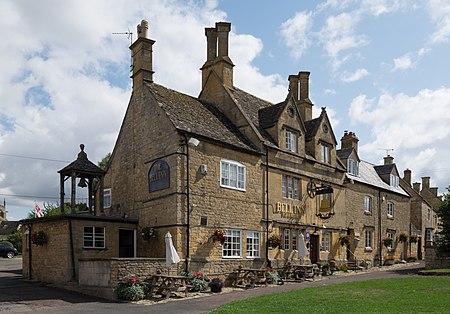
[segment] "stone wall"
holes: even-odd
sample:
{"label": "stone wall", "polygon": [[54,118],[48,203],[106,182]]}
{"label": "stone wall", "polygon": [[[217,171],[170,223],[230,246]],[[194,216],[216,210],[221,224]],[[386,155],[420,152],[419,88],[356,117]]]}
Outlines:
{"label": "stone wall", "polygon": [[430,245],[426,245],[425,248],[425,268],[428,269],[433,269],[450,268],[450,256],[444,256],[438,253],[437,248],[436,246]]}

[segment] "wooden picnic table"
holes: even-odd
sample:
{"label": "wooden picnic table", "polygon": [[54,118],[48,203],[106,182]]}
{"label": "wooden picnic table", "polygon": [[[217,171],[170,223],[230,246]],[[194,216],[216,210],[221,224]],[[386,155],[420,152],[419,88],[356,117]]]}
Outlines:
{"label": "wooden picnic table", "polygon": [[310,264],[294,265],[296,264],[288,264],[283,267],[283,271],[285,272],[286,278],[287,279],[302,280],[306,280],[306,278],[312,278],[314,281],[314,278],[316,274],[314,270],[314,265]]}
{"label": "wooden picnic table", "polygon": [[152,276],[149,287],[149,295],[151,296],[155,294],[165,295],[166,298],[169,298],[172,292],[184,291],[186,297],[188,293],[188,287],[186,283],[186,276],[170,275],[160,274],[156,274]]}
{"label": "wooden picnic table", "polygon": [[267,269],[260,269],[244,268],[240,267],[234,271],[236,271],[236,278],[234,282],[234,286],[243,285],[247,287],[253,288],[258,284],[265,284],[267,287],[267,278],[266,273],[271,270]]}

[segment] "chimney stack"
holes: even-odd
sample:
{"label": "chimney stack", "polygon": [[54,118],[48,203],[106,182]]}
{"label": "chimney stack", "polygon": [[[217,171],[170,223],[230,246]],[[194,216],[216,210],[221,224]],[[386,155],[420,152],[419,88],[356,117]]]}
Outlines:
{"label": "chimney stack", "polygon": [[394,163],[393,160],[394,162],[394,158],[392,156],[388,155],[385,157],[384,158],[384,165],[389,165]]}
{"label": "chimney stack", "polygon": [[433,187],[431,188],[430,189],[431,193],[436,197],[437,197],[438,191],[438,187]]}
{"label": "chimney stack", "polygon": [[411,171],[410,169],[406,169],[405,171],[404,169],[404,176],[403,178],[410,187],[411,185]]}
{"label": "chimney stack", "polygon": [[420,185],[422,185],[418,182],[414,182],[416,183],[413,183],[413,189],[418,193],[420,193]]}
{"label": "chimney stack", "polygon": [[430,177],[422,177],[422,190],[429,190],[430,188]]}
{"label": "chimney stack", "polygon": [[228,55],[229,45],[229,33],[231,29],[231,23],[225,22],[217,22],[214,28],[205,28],[205,34],[207,38],[207,59],[205,63],[202,67],[202,90],[204,89],[210,73],[214,71],[218,76],[226,87],[233,88],[233,69],[234,65]]}
{"label": "chimney stack", "polygon": [[295,100],[296,103],[298,103],[299,99],[299,79],[298,75],[289,75],[288,79],[289,81],[289,92]]}
{"label": "chimney stack", "polygon": [[358,151],[358,144],[359,140],[354,132],[348,132],[347,130],[343,132],[345,133],[341,139],[341,149],[354,149],[357,153]]}
{"label": "chimney stack", "polygon": [[132,53],[132,69],[133,89],[133,93],[142,86],[144,82],[153,82],[152,57],[152,47],[155,41],[147,38],[148,34],[148,23],[146,20],[142,20],[140,24],[137,25],[137,31],[138,37],[136,41],[130,46]]}
{"label": "chimney stack", "polygon": [[297,105],[301,116],[304,122],[312,120],[312,107],[313,105],[309,98],[309,80],[310,72],[304,71],[300,71],[297,76],[291,75],[289,77],[290,85],[290,89],[291,95],[294,91],[297,94],[293,96],[299,101]]}

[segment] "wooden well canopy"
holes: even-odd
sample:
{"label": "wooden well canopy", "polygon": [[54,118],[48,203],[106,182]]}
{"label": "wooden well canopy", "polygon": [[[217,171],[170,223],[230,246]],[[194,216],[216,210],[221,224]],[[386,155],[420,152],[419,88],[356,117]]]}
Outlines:
{"label": "wooden well canopy", "polygon": [[80,150],[77,159],[62,169],[57,172],[60,174],[60,206],[61,214],[64,214],[64,197],[65,199],[64,183],[67,179],[71,178],[71,212],[73,215],[76,211],[76,195],[77,177],[79,180],[78,186],[83,188],[88,187],[88,208],[91,213],[96,214],[96,203],[94,199],[95,193],[99,188],[99,202],[98,202],[101,212],[103,212],[103,181],[106,172],[90,161],[88,160],[87,155],[84,151],[85,145],[80,143]]}

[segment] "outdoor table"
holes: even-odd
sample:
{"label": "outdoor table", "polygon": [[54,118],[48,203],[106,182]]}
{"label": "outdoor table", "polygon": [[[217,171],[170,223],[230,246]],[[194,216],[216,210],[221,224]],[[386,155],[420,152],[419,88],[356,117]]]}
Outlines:
{"label": "outdoor table", "polygon": [[300,279],[306,280],[306,278],[313,278],[313,281],[315,276],[314,270],[314,266],[310,264],[305,264],[307,265],[292,265],[293,269],[292,271],[295,279]]}
{"label": "outdoor table", "polygon": [[170,275],[160,274],[156,274],[152,276],[150,284],[149,291],[149,295],[158,294],[165,295],[166,298],[169,298],[172,292],[180,291],[184,291],[187,297],[188,291],[188,287],[186,284],[186,276]]}
{"label": "outdoor table", "polygon": [[267,269],[259,269],[243,268],[239,267],[241,268],[236,269],[237,275],[236,279],[234,283],[234,286],[241,284],[245,286],[249,286],[250,288],[254,288],[256,284],[265,284],[267,287],[267,279],[266,275],[269,270]]}

